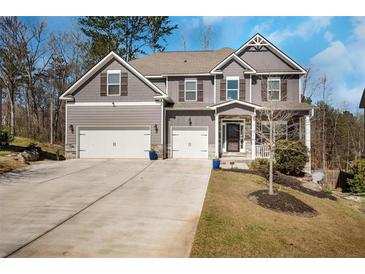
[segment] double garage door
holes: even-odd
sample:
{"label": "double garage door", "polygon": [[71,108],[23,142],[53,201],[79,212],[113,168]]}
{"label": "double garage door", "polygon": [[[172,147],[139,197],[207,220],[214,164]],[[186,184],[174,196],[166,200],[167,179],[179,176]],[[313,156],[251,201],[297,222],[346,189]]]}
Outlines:
{"label": "double garage door", "polygon": [[79,130],[79,157],[82,158],[148,158],[148,151],[151,145],[151,131],[149,127],[130,127],[126,128],[85,128]]}
{"label": "double garage door", "polygon": [[208,158],[208,127],[172,127],[172,136],[173,158]]}

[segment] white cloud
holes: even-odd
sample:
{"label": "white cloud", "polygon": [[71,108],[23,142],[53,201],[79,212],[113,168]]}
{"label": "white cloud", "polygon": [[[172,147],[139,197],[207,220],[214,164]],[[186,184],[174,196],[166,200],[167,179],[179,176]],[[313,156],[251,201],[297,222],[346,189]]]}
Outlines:
{"label": "white cloud", "polygon": [[333,35],[330,31],[326,31],[324,35],[325,40],[328,42],[332,42],[333,40]]}
{"label": "white cloud", "polygon": [[341,105],[345,101],[350,102],[352,110],[355,110],[358,106],[362,91],[365,86],[365,52],[364,48],[365,36],[365,18],[356,18],[352,20],[353,27],[351,35],[345,42],[337,40],[330,42],[329,46],[311,58],[310,62],[322,73],[326,74],[333,88],[333,95],[334,103]]}
{"label": "white cloud", "polygon": [[283,41],[289,38],[295,37],[299,37],[303,39],[307,39],[314,35],[318,33],[330,25],[332,17],[310,17],[309,19],[296,26],[295,28],[288,28],[283,30],[279,30],[275,31],[268,35],[268,39],[274,43],[279,45]]}
{"label": "white cloud", "polygon": [[225,18],[222,16],[203,16],[202,21],[203,19],[203,24],[206,25],[206,26],[215,24],[220,22]]}

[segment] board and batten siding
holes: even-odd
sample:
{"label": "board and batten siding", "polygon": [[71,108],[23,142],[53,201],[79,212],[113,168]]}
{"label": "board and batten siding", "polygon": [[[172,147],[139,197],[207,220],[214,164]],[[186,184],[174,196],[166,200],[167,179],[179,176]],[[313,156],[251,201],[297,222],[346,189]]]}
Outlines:
{"label": "board and batten siding", "polygon": [[166,79],[164,78],[150,78],[149,81],[151,82],[161,90],[164,92],[166,92]]}
{"label": "board and batten siding", "polygon": [[[76,102],[129,102],[154,101],[154,96],[159,95],[148,86],[140,79],[116,60],[112,60],[101,69],[83,85],[77,90],[73,94]],[[109,70],[119,70],[123,73],[127,73],[128,77],[128,96],[100,96],[100,75],[103,71],[105,73]]]}
{"label": "board and batten siding", "polygon": [[[67,119],[66,124],[67,136],[66,145],[76,145],[77,131],[77,127],[109,127],[138,126],[151,126],[151,145],[158,145],[162,144],[161,139],[161,105],[145,106],[88,106],[73,106],[68,103],[67,110]],[[74,128],[74,132],[72,133],[69,128],[72,124]],[[156,133],[155,124],[157,125],[158,129]]]}
{"label": "board and batten siding", "polygon": [[[179,99],[179,82],[180,80],[185,81],[185,79],[191,79],[202,80],[203,84],[203,101],[201,102],[205,103],[214,104],[214,77],[212,76],[201,76],[193,77],[195,76],[187,77],[180,77],[174,76],[176,77],[169,76],[168,81],[168,95],[176,102],[180,102]],[[189,101],[189,103],[194,103],[190,101]]]}

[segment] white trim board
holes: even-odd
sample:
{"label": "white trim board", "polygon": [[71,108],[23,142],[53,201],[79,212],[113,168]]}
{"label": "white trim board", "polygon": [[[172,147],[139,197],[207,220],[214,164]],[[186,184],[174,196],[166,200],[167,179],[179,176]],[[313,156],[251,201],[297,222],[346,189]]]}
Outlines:
{"label": "white trim board", "polygon": [[73,106],[155,106],[153,105],[159,106],[163,103],[160,102],[78,102],[74,103],[71,103],[67,104],[68,107]]}
{"label": "white trim board", "polygon": [[257,33],[252,37],[243,45],[237,50],[234,53],[238,55],[240,54],[242,50],[249,46],[266,46],[270,47],[274,50],[282,57],[291,64],[300,70],[301,73],[306,74],[306,70],[288,56],[281,50],[274,45],[259,33]]}
{"label": "white trim board", "polygon": [[163,96],[167,96],[165,93],[152,83],[144,76],[122,58],[114,52],[111,52],[106,56],[97,64],[92,68],[77,81],[65,92],[60,96],[61,101],[62,100],[69,100],[71,99],[64,96],[66,96],[73,92],[78,88],[92,76],[99,69],[109,61],[113,59],[114,58],[118,61],[125,67],[133,73],[153,90],[158,93],[159,93]]}
{"label": "white trim board", "polygon": [[206,108],[213,109],[213,110],[227,105],[228,105],[236,103],[239,104],[251,107],[255,109],[262,109],[263,107],[250,103],[242,101],[236,100],[232,100],[215,106],[209,106]]}
{"label": "white trim board", "polygon": [[212,74],[220,74],[223,72],[217,71],[221,66],[222,66],[232,59],[233,59],[245,67],[249,69],[249,71],[243,73],[245,74],[249,74],[256,73],[256,70],[243,60],[240,58],[234,53],[233,53],[227,57],[213,68],[210,72]]}

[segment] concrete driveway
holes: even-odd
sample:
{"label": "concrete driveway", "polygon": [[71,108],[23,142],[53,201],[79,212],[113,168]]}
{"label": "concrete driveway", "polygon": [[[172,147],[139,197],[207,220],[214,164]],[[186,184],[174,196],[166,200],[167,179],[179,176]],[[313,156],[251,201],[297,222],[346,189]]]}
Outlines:
{"label": "concrete driveway", "polygon": [[203,203],[210,174],[210,162],[206,160],[169,160],[159,161],[116,159],[109,160],[97,159],[93,160],[73,160],[35,165],[20,171],[0,176],[0,257],[188,257]]}

